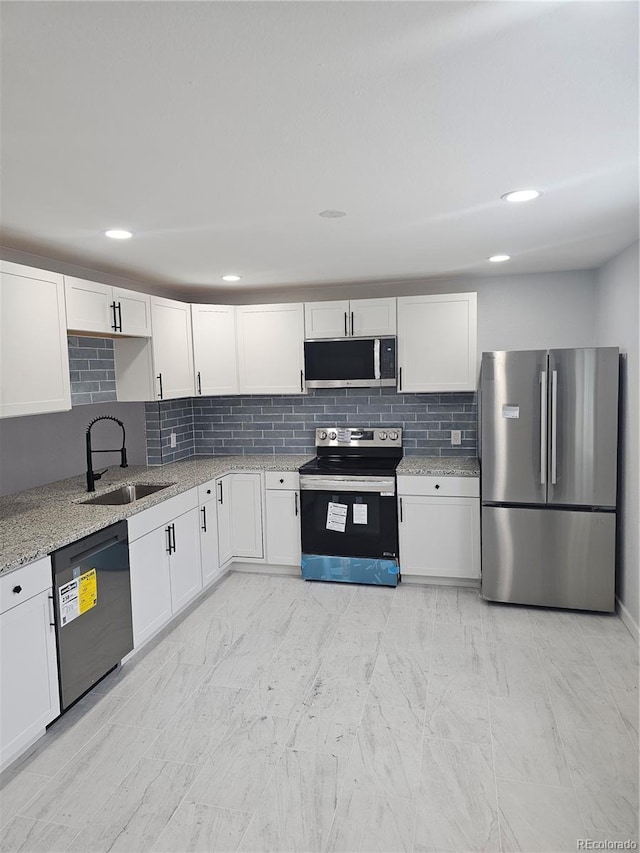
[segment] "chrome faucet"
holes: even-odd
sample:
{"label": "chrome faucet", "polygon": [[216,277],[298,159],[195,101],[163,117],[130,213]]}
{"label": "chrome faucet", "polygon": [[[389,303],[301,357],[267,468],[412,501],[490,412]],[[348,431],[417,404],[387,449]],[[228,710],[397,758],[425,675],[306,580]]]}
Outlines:
{"label": "chrome faucet", "polygon": [[[120,468],[124,468],[128,467],[126,447],[125,446],[125,429],[124,425],[120,420],[113,416],[104,415],[94,418],[87,427],[86,434],[87,483],[87,491],[91,492],[95,491],[95,482],[109,469],[107,468],[95,473],[92,466],[92,454],[97,453],[120,452],[121,456]],[[94,424],[102,420],[111,420],[119,424],[122,430],[122,446],[119,450],[117,449],[92,450],[91,443],[91,430]]]}

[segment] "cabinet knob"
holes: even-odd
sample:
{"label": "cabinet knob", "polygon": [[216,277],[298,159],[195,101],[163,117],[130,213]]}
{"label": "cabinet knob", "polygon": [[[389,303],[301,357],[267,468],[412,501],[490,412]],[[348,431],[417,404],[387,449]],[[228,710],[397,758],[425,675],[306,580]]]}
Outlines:
{"label": "cabinet knob", "polygon": [[435,489],[439,489],[440,487],[440,485],[439,484],[435,484]]}
{"label": "cabinet knob", "polygon": [[16,585],[13,589],[13,593],[18,594],[22,592],[22,588],[20,585]]}
{"label": "cabinet knob", "polygon": [[284,483],[284,479],[282,478],[280,478],[279,481],[282,485]]}
{"label": "cabinet knob", "polygon": [[211,489],[207,489],[206,492],[207,494],[211,494]]}

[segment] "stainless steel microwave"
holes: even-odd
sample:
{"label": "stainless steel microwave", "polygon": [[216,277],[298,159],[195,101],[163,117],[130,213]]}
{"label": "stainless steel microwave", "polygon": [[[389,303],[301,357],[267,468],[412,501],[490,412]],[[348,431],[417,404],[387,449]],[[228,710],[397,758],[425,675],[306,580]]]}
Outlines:
{"label": "stainless steel microwave", "polygon": [[396,386],[396,347],[397,341],[395,337],[379,337],[375,338],[347,338],[308,340],[304,342],[305,366],[305,380],[308,388],[331,388]]}

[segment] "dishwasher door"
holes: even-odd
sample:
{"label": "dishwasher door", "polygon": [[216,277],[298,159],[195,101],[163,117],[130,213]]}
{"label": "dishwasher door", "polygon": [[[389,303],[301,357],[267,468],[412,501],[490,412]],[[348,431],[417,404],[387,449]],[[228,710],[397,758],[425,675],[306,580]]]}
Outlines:
{"label": "dishwasher door", "polygon": [[61,708],[65,709],[78,699],[128,654],[133,646],[128,540],[127,522],[122,521],[52,553],[53,578],[56,630],[57,635]]}

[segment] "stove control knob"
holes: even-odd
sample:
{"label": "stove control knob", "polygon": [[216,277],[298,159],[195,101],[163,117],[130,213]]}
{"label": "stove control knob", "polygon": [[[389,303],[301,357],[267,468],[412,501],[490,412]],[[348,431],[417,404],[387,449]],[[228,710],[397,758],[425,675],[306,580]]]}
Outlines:
{"label": "stove control knob", "polygon": [[327,437],[327,432],[323,430],[322,430],[318,432],[318,439],[321,440],[321,441],[326,439]]}
{"label": "stove control knob", "polygon": [[329,439],[333,441],[334,440],[337,438],[337,434],[335,431],[331,431],[328,435]]}
{"label": "stove control knob", "polygon": [[396,441],[398,438],[398,433],[395,431],[390,431],[389,433],[389,437],[392,441]]}
{"label": "stove control knob", "polygon": [[387,439],[387,433],[384,431],[380,431],[378,434],[378,439],[383,441]]}

